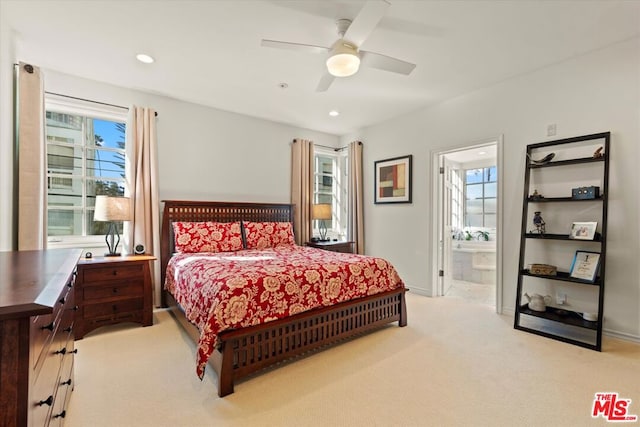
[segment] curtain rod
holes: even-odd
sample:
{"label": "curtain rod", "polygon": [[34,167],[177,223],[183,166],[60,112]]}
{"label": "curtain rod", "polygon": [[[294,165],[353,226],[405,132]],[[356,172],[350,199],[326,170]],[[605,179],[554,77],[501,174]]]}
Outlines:
{"label": "curtain rod", "polygon": [[[333,150],[337,152],[337,151],[341,151],[349,148],[349,146],[345,146],[337,148],[335,147],[331,147],[319,144],[314,143],[314,146],[318,146],[324,148]],[[363,143],[361,141],[357,141],[359,145],[362,145]]]}
{"label": "curtain rod", "polygon": [[[56,93],[45,91],[46,94],[54,95],[68,98],[78,100],[109,106],[129,110],[129,108],[123,106],[107,103],[102,102],[88,99],[77,97]],[[29,73],[33,73],[33,67],[29,64],[25,64],[25,70]],[[20,63],[13,63],[14,69],[19,67]],[[158,115],[157,110],[155,114],[156,118]]]}
{"label": "curtain rod", "polygon": [[[113,107],[118,108],[129,110],[129,108],[123,106],[92,100],[84,98],[77,97],[51,92],[45,91],[46,94],[64,97],[77,100],[89,102]],[[155,112],[155,116],[157,117],[159,113]]]}

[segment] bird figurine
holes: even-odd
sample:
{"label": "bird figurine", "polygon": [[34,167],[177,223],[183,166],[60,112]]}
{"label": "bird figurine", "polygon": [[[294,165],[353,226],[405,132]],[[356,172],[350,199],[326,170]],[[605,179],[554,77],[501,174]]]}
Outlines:
{"label": "bird figurine", "polygon": [[546,156],[539,160],[534,160],[527,152],[527,156],[532,164],[535,165],[543,165],[548,163],[555,157],[555,153],[550,153],[546,155]]}

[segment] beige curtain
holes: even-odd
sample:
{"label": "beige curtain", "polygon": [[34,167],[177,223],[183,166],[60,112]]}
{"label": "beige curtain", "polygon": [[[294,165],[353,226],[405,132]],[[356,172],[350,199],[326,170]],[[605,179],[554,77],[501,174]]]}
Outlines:
{"label": "beige curtain", "polygon": [[348,147],[349,151],[349,184],[348,231],[348,240],[354,241],[355,249],[355,253],[364,254],[364,213],[363,190],[363,144],[359,141],[355,141],[350,143]]}
{"label": "beige curtain", "polygon": [[18,184],[17,207],[17,217],[18,229],[17,244],[18,250],[34,250],[46,248],[46,190],[45,186],[46,172],[46,148],[44,134],[44,88],[43,77],[39,68],[31,65],[20,62],[18,66],[17,89],[17,111],[16,118],[17,122],[16,145],[18,160],[17,180]]}
{"label": "beige curtain", "polygon": [[313,203],[314,152],[312,141],[301,139],[294,139],[292,145],[291,193],[291,203],[295,205],[294,222],[294,226],[296,241],[297,245],[304,245],[312,236],[311,207]]}
{"label": "beige curtain", "polygon": [[[133,253],[136,245],[141,244],[145,246],[145,254],[159,257],[160,245],[159,230],[160,232],[157,151],[156,122],[156,114],[153,109],[134,106],[130,108],[127,124],[127,172],[129,196],[132,200],[132,220],[128,224],[128,232],[126,232],[124,241],[125,249],[128,253]],[[160,282],[160,262],[158,260],[152,263],[152,274],[155,305],[159,305],[162,284]]]}

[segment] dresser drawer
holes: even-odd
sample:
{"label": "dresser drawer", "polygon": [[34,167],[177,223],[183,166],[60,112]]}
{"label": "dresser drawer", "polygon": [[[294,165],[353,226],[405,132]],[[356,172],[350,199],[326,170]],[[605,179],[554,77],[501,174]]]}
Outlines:
{"label": "dresser drawer", "polygon": [[102,317],[114,318],[118,318],[131,312],[138,311],[142,311],[143,305],[143,298],[137,298],[135,299],[131,299],[98,304],[88,304],[83,307],[83,316],[85,320]]}
{"label": "dresser drawer", "polygon": [[[32,349],[32,366],[37,373],[45,355],[45,349],[49,347],[55,335],[56,330],[60,328],[64,318],[65,307],[73,304],[73,293],[69,287],[65,287],[63,291],[54,305],[52,314],[35,316],[33,317],[31,325],[30,337]],[[72,314],[66,318],[74,318]],[[63,329],[68,326],[62,326]]]}
{"label": "dresser drawer", "polygon": [[86,286],[83,290],[83,299],[85,303],[90,303],[91,300],[101,300],[120,297],[125,298],[138,297],[142,297],[144,293],[144,282],[140,278],[135,280],[111,283],[94,286]]}
{"label": "dresser drawer", "polygon": [[131,263],[126,265],[111,265],[84,269],[83,274],[84,275],[83,280],[84,283],[91,283],[103,281],[118,280],[130,278],[143,278],[144,270],[144,265],[141,263]]}

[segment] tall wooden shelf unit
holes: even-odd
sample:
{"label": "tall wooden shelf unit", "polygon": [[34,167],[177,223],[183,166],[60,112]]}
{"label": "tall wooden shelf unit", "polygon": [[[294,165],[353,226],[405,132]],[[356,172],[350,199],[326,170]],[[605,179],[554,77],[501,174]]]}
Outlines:
{"label": "tall wooden shelf unit", "polygon": [[[522,224],[514,328],[591,349],[601,352],[605,279],[610,132],[600,133],[528,145],[525,168]],[[583,280],[572,277],[569,273],[574,254],[578,250],[601,253],[598,273],[594,281]],[[571,222],[597,221],[597,231],[593,240],[578,240],[570,237]],[[595,186],[600,188],[600,195],[591,199],[572,198],[572,188]],[[546,311],[534,311],[529,308],[525,293],[547,296]],[[557,266],[557,275],[543,275],[531,273],[529,266],[537,263]],[[538,233],[533,223],[533,216],[536,211],[542,212],[546,232]],[[551,161],[543,164],[535,164],[532,160],[539,160],[551,153],[555,155]],[[597,314],[597,319],[592,321],[583,319],[584,312]],[[602,156],[596,157],[593,152],[603,146]],[[566,296],[566,301],[562,303],[562,296]],[[534,191],[538,191],[539,195],[534,196]]]}

